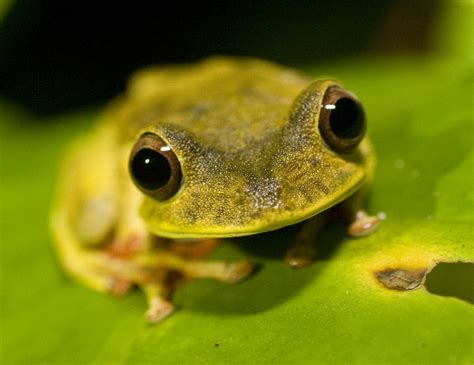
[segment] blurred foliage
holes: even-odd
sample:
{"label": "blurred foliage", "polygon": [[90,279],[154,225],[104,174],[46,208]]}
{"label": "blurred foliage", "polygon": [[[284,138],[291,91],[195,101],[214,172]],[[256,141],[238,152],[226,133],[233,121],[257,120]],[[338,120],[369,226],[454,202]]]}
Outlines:
{"label": "blurred foliage", "polygon": [[[47,230],[48,209],[53,191],[56,168],[66,143],[93,121],[96,110],[81,111],[43,119],[38,124],[35,116],[7,102],[0,103],[1,321],[1,362],[5,364],[32,363],[94,363],[98,364],[177,363],[308,363],[472,364],[474,360],[474,307],[464,300],[431,294],[423,287],[410,291],[389,290],[379,283],[374,274],[387,268],[430,269],[438,262],[473,262],[474,170],[472,107],[473,70],[468,51],[458,44],[472,44],[472,34],[464,32],[472,20],[472,6],[466,2],[456,2],[443,13],[454,18],[442,20],[441,26],[457,24],[437,31],[432,43],[440,45],[436,54],[420,57],[358,57],[306,66],[306,71],[315,76],[334,75],[363,100],[368,116],[370,134],[376,148],[379,162],[368,208],[371,212],[383,211],[388,217],[374,235],[356,240],[345,237],[343,225],[331,224],[318,239],[319,261],[307,269],[291,271],[280,258],[295,231],[291,228],[262,235],[229,240],[214,256],[228,259],[249,256],[262,265],[261,271],[247,281],[232,286],[205,280],[191,282],[175,294],[178,312],[162,323],[150,327],[143,322],[144,298],[138,292],[121,299],[101,295],[82,287],[63,274],[56,261]],[[472,265],[455,273],[459,282],[472,282]],[[444,279],[438,277],[439,285],[433,292],[466,297],[442,288]]]}
{"label": "blurred foliage", "polygon": [[13,1],[11,0],[0,0],[0,21],[1,21],[10,8],[12,4]]}

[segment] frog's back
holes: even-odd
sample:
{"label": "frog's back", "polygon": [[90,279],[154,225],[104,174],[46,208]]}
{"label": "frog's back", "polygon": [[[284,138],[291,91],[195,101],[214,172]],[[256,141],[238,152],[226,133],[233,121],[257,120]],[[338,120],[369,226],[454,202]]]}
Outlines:
{"label": "frog's back", "polygon": [[133,140],[141,129],[158,122],[175,125],[197,135],[202,144],[212,146],[223,151],[234,152],[243,150],[265,139],[281,130],[287,118],[290,107],[298,93],[308,84],[309,80],[295,72],[261,60],[215,57],[193,65],[171,66],[147,68],[137,72],[131,79],[126,95],[110,109],[114,114],[110,121],[119,127],[122,138],[127,141]]}

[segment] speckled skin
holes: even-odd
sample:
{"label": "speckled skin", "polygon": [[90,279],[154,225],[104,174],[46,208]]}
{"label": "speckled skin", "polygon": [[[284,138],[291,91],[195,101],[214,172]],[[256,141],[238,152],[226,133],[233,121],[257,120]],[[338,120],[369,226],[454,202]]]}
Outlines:
{"label": "speckled skin", "polygon": [[151,68],[140,71],[132,78],[126,94],[111,105],[103,117],[102,123],[119,150],[121,145],[130,148],[143,132],[153,132],[167,142],[179,159],[183,174],[182,186],[176,195],[169,200],[160,202],[146,196],[139,211],[149,230],[156,235],[173,238],[220,237],[254,234],[292,224],[313,216],[346,198],[362,186],[372,172],[374,162],[367,136],[352,154],[342,156],[332,151],[323,141],[318,131],[318,118],[325,90],[336,82],[327,80],[313,82],[299,73],[263,61],[252,59],[213,58],[193,65]]}

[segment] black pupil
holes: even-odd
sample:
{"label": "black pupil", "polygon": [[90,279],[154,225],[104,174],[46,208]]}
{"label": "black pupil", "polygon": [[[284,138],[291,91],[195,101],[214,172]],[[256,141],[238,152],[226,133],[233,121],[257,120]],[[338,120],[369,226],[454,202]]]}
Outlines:
{"label": "black pupil", "polygon": [[337,137],[345,139],[350,139],[358,137],[362,132],[364,125],[364,114],[359,104],[350,98],[344,97],[338,100],[335,105],[335,108],[331,110],[330,119],[330,125],[333,132]]}
{"label": "black pupil", "polygon": [[136,181],[145,189],[151,191],[157,190],[167,184],[171,177],[171,167],[167,159],[162,154],[152,149],[144,148],[137,152],[132,161],[131,166],[131,171]]}

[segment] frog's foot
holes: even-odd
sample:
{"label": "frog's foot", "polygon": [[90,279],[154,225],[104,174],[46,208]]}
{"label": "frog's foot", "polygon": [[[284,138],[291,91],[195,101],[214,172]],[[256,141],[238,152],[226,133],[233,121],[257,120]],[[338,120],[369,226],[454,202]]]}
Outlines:
{"label": "frog's foot", "polygon": [[167,300],[170,294],[170,289],[158,283],[152,283],[150,284],[141,285],[141,287],[147,297],[148,307],[147,311],[145,313],[145,318],[147,322],[152,323],[156,323],[168,317],[174,311],[174,307],[172,303]]}
{"label": "frog's foot", "polygon": [[[173,290],[182,279],[207,278],[213,279],[229,283],[239,282],[248,276],[253,271],[253,265],[247,260],[232,263],[220,262],[183,261],[179,260],[169,260],[168,264],[173,267],[165,276],[159,277],[153,277],[154,281],[150,283],[148,282],[139,285],[146,295],[149,308],[145,314],[146,320],[150,323],[156,323],[168,317],[174,310],[173,304],[168,300]],[[179,275],[172,275],[174,273]]]}
{"label": "frog's foot", "polygon": [[226,279],[223,281],[230,283],[236,283],[244,280],[251,275],[254,271],[255,267],[253,263],[249,260],[244,260],[235,263],[227,264],[224,277]]}
{"label": "frog's foot", "polygon": [[315,261],[316,255],[316,250],[314,245],[306,244],[300,244],[302,245],[295,244],[286,252],[284,260],[285,260],[286,264],[295,269],[299,268],[303,268],[311,265]]}
{"label": "frog's foot", "polygon": [[160,297],[156,297],[151,301],[149,303],[149,307],[145,314],[145,319],[150,323],[156,323],[164,319],[173,313],[174,307],[170,302]]}
{"label": "frog's foot", "polygon": [[380,219],[376,216],[372,216],[368,215],[364,210],[360,210],[355,213],[355,218],[349,226],[348,229],[348,234],[353,237],[360,237],[368,235],[375,231],[380,223]]}

